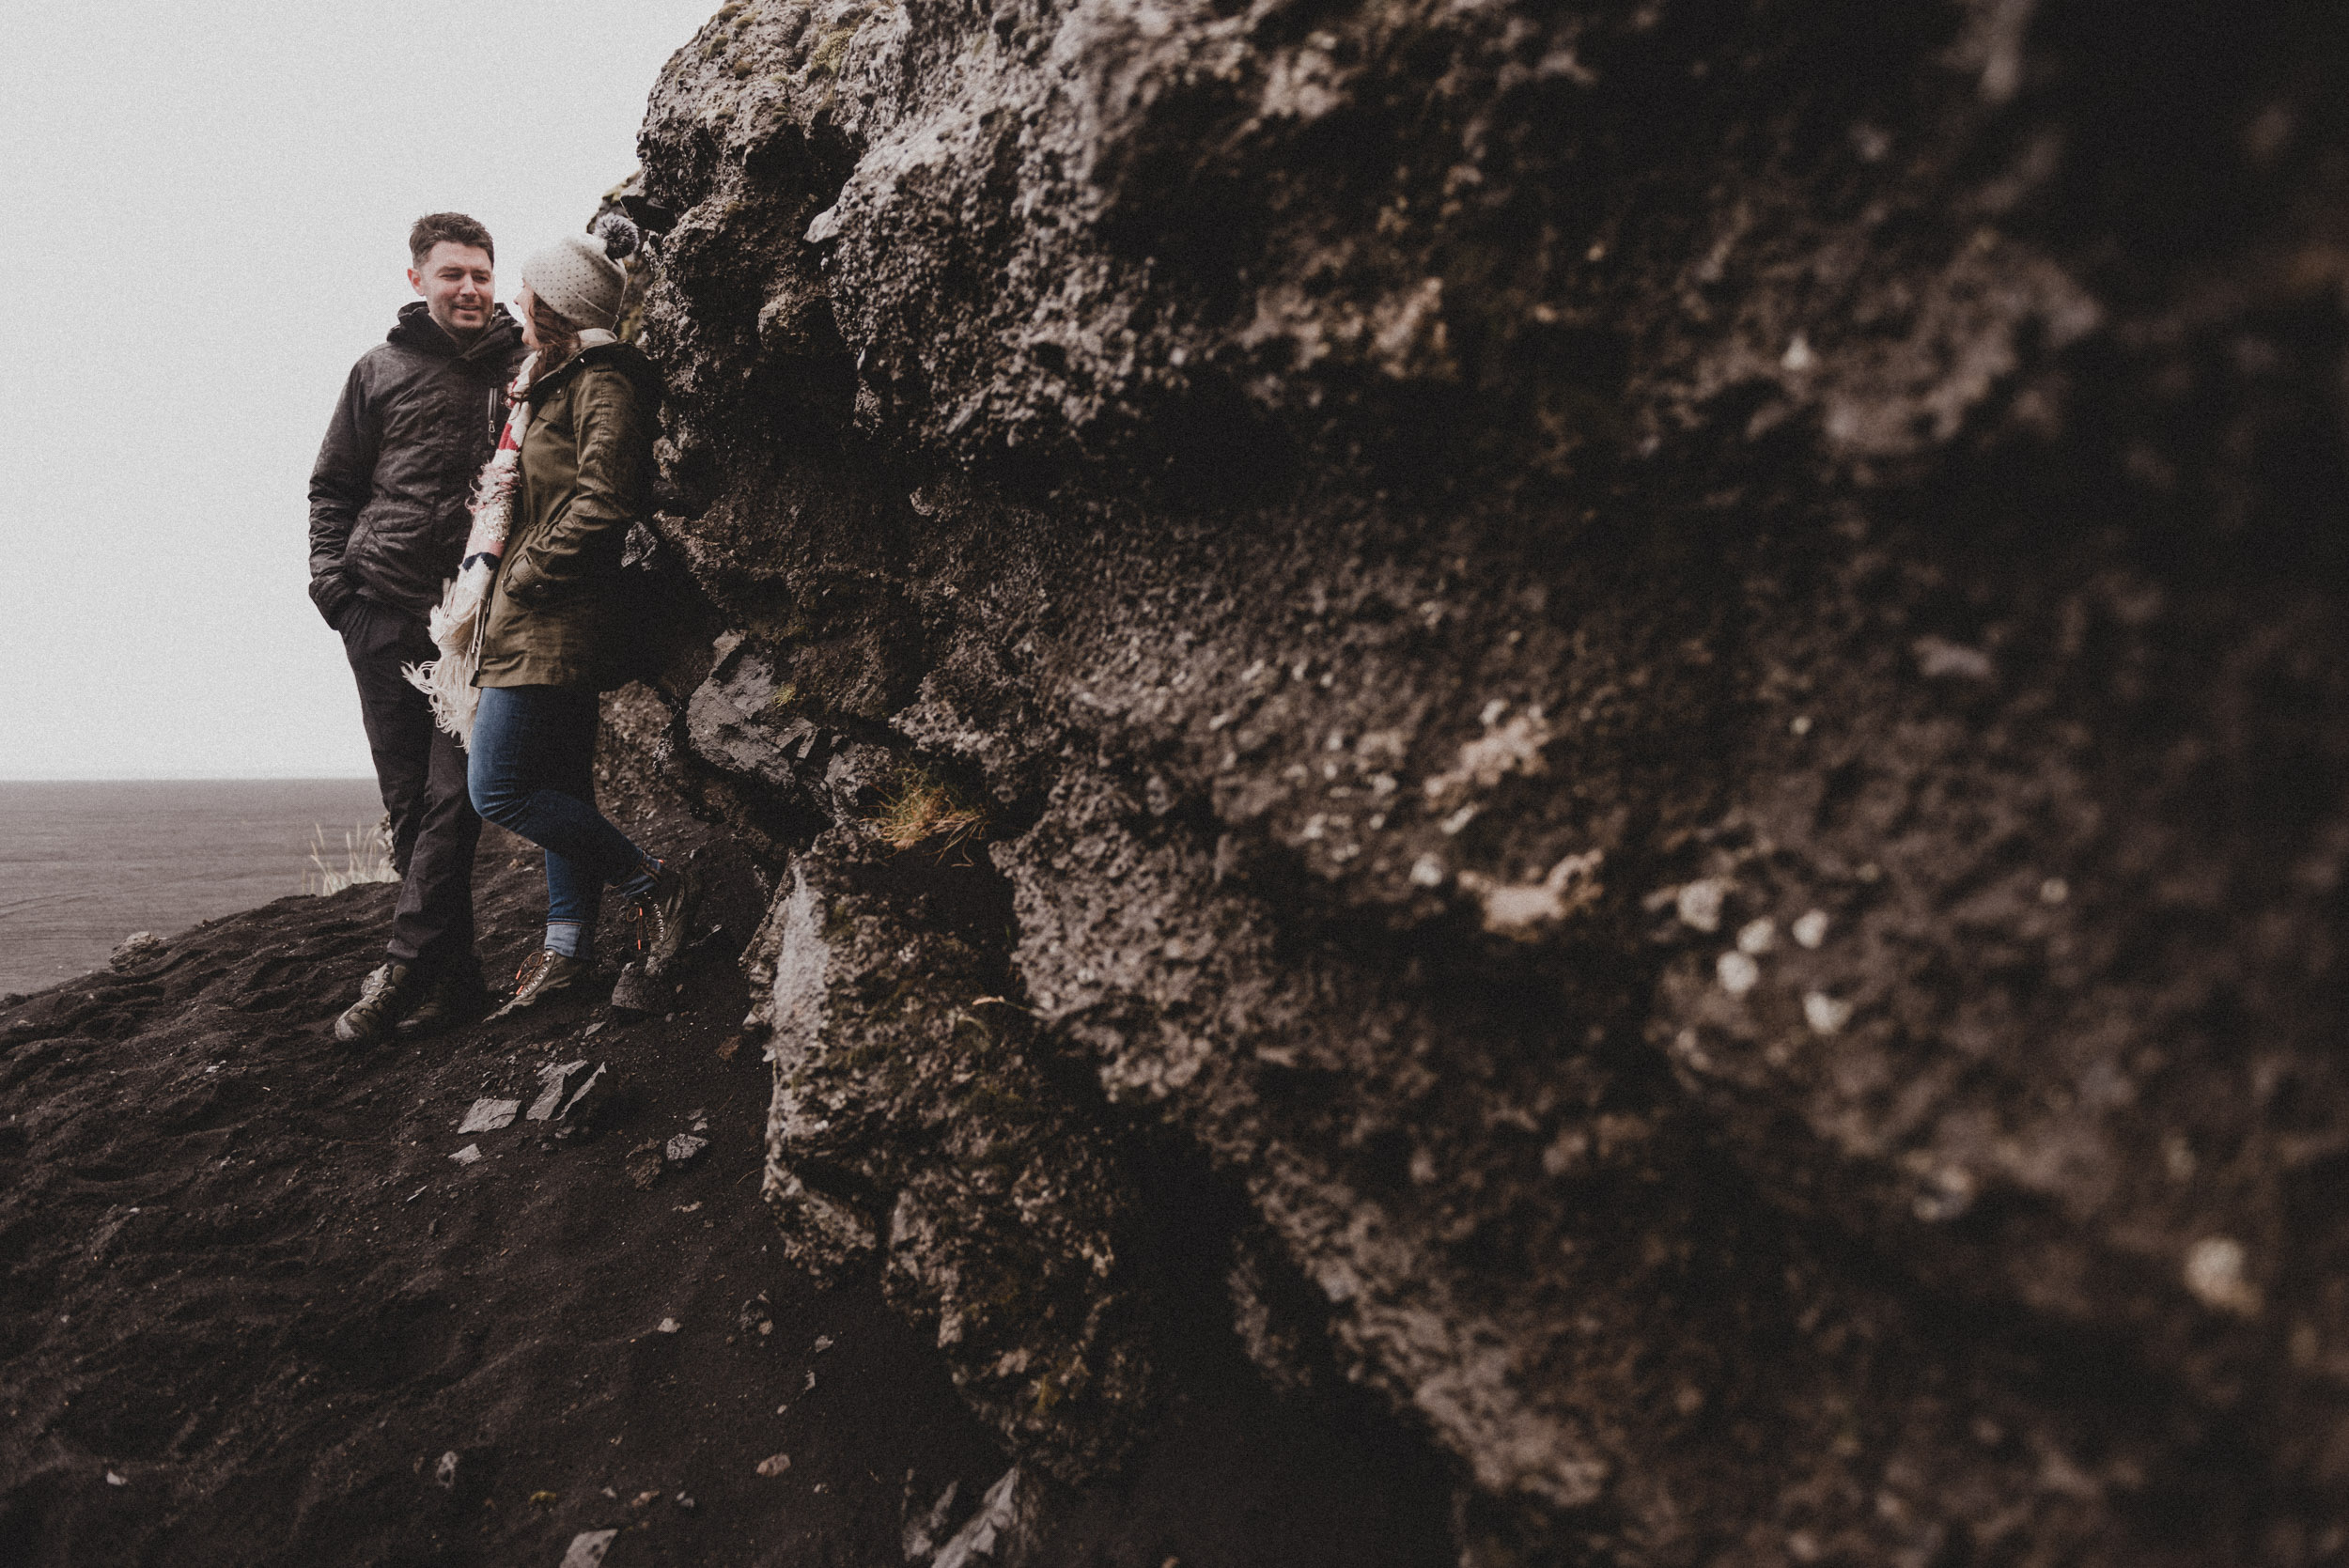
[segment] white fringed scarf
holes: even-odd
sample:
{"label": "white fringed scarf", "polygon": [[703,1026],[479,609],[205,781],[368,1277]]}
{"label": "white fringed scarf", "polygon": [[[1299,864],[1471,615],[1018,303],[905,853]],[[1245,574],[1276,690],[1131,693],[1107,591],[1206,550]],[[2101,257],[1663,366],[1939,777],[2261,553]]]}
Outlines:
{"label": "white fringed scarf", "polygon": [[[428,696],[437,725],[468,746],[478,698],[474,680],[477,673],[485,613],[511,526],[513,496],[518,481],[521,449],[530,423],[530,406],[525,396],[538,357],[535,352],[521,363],[509,392],[512,407],[494,451],[479,475],[471,505],[472,524],[459,574],[445,584],[442,603],[428,613],[428,630],[442,657],[402,669],[406,678]],[[616,341],[615,334],[600,329],[585,329],[579,334],[581,349]]]}

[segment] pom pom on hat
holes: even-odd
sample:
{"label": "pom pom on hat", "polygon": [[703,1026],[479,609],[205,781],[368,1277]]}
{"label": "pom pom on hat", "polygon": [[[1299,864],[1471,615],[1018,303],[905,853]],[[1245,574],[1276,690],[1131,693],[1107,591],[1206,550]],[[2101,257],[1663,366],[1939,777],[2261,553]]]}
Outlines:
{"label": "pom pom on hat", "polygon": [[616,261],[624,261],[641,249],[641,234],[637,225],[623,213],[612,211],[601,214],[589,226],[589,233],[603,241],[607,256]]}
{"label": "pom pom on hat", "polygon": [[618,260],[635,252],[640,241],[635,225],[620,214],[608,214],[597,221],[592,234],[570,234],[529,256],[521,270],[522,281],[534,296],[578,326],[608,329],[615,324],[626,287],[626,273]]}

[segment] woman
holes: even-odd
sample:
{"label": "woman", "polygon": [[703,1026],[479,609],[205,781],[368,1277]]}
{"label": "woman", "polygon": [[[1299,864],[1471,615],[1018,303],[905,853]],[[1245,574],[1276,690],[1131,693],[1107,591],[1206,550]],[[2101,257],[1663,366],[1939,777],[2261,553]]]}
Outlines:
{"label": "woman", "polygon": [[622,222],[598,226],[610,240],[574,234],[524,262],[519,312],[532,350],[520,394],[527,408],[505,547],[480,623],[468,786],[477,813],[545,849],[549,905],[543,946],[523,967],[504,1015],[578,988],[593,972],[591,945],[602,887],[612,885],[635,907],[645,980],[663,982],[683,948],[694,891],[689,866],[665,864],[638,847],[595,808],[592,772],[601,691],[615,684],[616,651],[623,637],[614,589],[628,528],[647,512],[661,382],[645,354],[614,335],[627,280],[617,259],[634,249],[634,231]]}

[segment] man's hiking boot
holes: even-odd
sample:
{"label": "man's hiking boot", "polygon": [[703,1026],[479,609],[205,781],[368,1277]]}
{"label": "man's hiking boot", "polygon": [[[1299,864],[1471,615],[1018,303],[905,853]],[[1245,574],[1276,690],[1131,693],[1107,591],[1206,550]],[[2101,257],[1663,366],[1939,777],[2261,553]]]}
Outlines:
{"label": "man's hiking boot", "polygon": [[593,965],[587,960],[569,956],[549,949],[541,949],[527,959],[518,972],[514,995],[490,1017],[499,1019],[577,989],[592,972]]}
{"label": "man's hiking boot", "polygon": [[346,1044],[372,1044],[390,1034],[395,1025],[417,1004],[423,987],[412,965],[392,960],[370,973],[363,983],[361,999],[338,1017],[333,1028],[335,1039]]}
{"label": "man's hiking boot", "polygon": [[655,983],[666,981],[688,945],[691,922],[700,898],[699,868],[689,859],[661,862],[654,887],[632,905],[637,925],[637,949],[645,979]]}
{"label": "man's hiking boot", "polygon": [[397,1033],[403,1038],[423,1036],[478,1017],[487,997],[477,966],[467,960],[438,965],[424,984],[420,1001],[397,1026]]}

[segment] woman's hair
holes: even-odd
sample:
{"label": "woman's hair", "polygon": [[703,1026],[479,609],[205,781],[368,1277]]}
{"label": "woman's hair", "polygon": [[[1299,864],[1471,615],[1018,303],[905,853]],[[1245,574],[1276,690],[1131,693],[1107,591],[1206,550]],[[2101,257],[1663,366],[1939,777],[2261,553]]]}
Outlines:
{"label": "woman's hair", "polygon": [[532,372],[532,387],[581,350],[580,328],[533,293],[530,303],[531,325],[540,346],[537,361]]}

